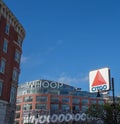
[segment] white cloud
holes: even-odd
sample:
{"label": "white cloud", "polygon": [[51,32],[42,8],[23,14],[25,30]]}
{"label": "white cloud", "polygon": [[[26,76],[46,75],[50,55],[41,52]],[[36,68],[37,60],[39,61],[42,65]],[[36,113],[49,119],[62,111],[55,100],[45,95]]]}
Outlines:
{"label": "white cloud", "polygon": [[88,83],[88,76],[82,75],[83,76],[79,76],[81,75],[73,77],[66,75],[64,74],[66,73],[62,73],[62,74],[57,80],[58,82],[62,82],[70,85],[75,85],[73,86],[83,83],[81,84],[85,83]]}
{"label": "white cloud", "polygon": [[21,59],[21,63],[26,63],[27,62],[29,58],[24,56],[22,56]]}

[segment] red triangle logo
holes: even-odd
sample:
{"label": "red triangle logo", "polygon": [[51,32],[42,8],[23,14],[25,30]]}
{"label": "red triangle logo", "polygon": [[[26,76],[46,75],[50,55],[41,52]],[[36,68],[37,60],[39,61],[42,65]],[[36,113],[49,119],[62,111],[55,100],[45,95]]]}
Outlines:
{"label": "red triangle logo", "polygon": [[104,84],[106,84],[106,82],[100,72],[98,71],[93,82],[92,86],[96,86]]}

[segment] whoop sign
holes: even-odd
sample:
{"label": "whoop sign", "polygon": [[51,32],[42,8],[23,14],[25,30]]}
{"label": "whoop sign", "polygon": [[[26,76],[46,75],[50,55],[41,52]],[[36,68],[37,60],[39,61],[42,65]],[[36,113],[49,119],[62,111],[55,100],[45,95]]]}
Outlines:
{"label": "whoop sign", "polygon": [[42,124],[48,124],[52,123],[52,124],[68,122],[72,121],[73,123],[73,121],[77,122],[81,121],[84,122],[88,120],[94,120],[99,121],[100,119],[95,117],[91,117],[85,113],[77,113],[75,114],[69,113],[65,114],[60,114],[46,115],[38,115],[38,117],[37,119],[34,115],[29,117],[27,116],[23,118],[23,122],[24,124],[27,123]]}
{"label": "whoop sign", "polygon": [[42,80],[44,81],[40,80],[36,80],[36,81],[27,82],[27,87],[30,88],[59,88],[63,87],[63,83],[56,82],[52,81]]}
{"label": "whoop sign", "polygon": [[90,88],[90,92],[98,92],[99,90],[102,91],[106,91],[110,89],[110,72],[109,68],[104,68],[96,70],[90,72],[89,75],[89,79],[90,83],[89,81]]}

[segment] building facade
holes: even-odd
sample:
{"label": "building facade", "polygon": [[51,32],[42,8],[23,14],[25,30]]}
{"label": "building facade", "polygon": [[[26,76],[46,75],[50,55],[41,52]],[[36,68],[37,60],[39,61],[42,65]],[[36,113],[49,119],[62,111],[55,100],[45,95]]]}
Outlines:
{"label": "building facade", "polygon": [[[90,93],[86,91],[81,91],[81,89],[80,88],[76,88],[72,86],[62,83],[46,80],[34,80],[36,81],[27,82],[23,84],[19,85],[18,90],[17,97],[16,110],[16,114],[15,123],[18,124],[24,124],[28,123],[33,124],[40,124],[44,122],[39,123],[43,120],[42,119],[38,121],[36,118],[38,118],[40,119],[40,115],[48,115],[48,118],[50,114],[51,115],[55,116],[55,117],[52,118],[54,122],[56,117],[55,115],[55,114],[66,113],[71,113],[84,112],[88,109],[91,104],[103,104],[106,102],[105,99],[95,97],[98,95],[95,93]],[[48,124],[48,122],[47,122],[43,119],[45,122],[45,124]],[[70,114],[66,116],[69,116],[70,118]],[[58,123],[57,120],[56,123]],[[39,122],[35,122],[36,121],[37,121]]]}
{"label": "building facade", "polygon": [[2,0],[0,0],[0,124],[13,124],[15,114],[16,98],[16,93],[18,85],[18,81],[20,70],[20,61],[22,50],[22,43],[25,36],[25,31],[23,27],[19,22],[18,20],[11,11]]}

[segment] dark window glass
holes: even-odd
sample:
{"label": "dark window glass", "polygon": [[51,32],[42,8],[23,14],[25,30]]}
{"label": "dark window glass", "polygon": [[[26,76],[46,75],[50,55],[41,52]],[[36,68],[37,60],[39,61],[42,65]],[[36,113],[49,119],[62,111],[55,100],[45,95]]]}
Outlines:
{"label": "dark window glass", "polygon": [[36,109],[45,110],[46,110],[46,104],[36,104]]}
{"label": "dark window glass", "polygon": [[21,106],[19,105],[17,105],[16,108],[17,111],[20,111],[21,110]]}
{"label": "dark window glass", "polygon": [[79,104],[80,103],[80,99],[76,98],[73,98],[72,101],[73,104]]}
{"label": "dark window glass", "polygon": [[32,102],[33,98],[32,96],[28,96],[24,97],[24,102]]}
{"label": "dark window glass", "polygon": [[32,108],[32,104],[24,104],[23,109],[24,110],[31,110]]}
{"label": "dark window glass", "polygon": [[69,103],[69,98],[62,98],[62,102],[64,102]]}
{"label": "dark window glass", "polygon": [[47,96],[36,96],[36,101],[39,102],[47,102]]}
{"label": "dark window glass", "polygon": [[59,98],[57,97],[52,96],[51,98],[51,102],[57,102],[58,103],[59,102]]}
{"label": "dark window glass", "polygon": [[15,102],[20,103],[22,102],[22,98],[17,98],[17,101]]}
{"label": "dark window glass", "polygon": [[83,104],[88,104],[89,102],[89,100],[87,99],[82,99],[82,104],[85,105]]}
{"label": "dark window glass", "polygon": [[16,118],[20,118],[20,113],[16,113]]}

